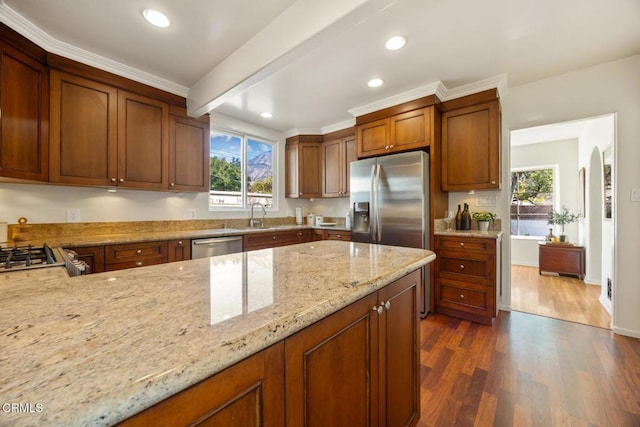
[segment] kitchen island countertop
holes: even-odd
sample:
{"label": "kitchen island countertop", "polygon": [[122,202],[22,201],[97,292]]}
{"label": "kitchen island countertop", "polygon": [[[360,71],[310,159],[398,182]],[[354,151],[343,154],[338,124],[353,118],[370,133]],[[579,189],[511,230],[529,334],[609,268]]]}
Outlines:
{"label": "kitchen island countertop", "polygon": [[0,367],[3,379],[0,385],[1,402],[21,404],[22,411],[0,411],[0,425],[111,425],[140,411],[288,336],[432,261],[436,255],[426,250],[336,241],[320,241],[276,248],[71,278],[44,272],[13,276],[10,272],[1,277],[0,310]]}

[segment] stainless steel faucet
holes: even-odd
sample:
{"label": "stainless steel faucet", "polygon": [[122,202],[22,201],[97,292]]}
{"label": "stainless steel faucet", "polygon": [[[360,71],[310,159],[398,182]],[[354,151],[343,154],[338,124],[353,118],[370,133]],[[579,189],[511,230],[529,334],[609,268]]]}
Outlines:
{"label": "stainless steel faucet", "polygon": [[[251,211],[250,220],[249,224],[250,228],[254,228],[258,223],[260,227],[264,227],[264,216],[266,215],[266,211],[265,207],[262,203],[258,202],[253,202],[255,203],[251,203]],[[262,217],[260,220],[254,219],[254,206],[255,206],[258,205],[262,208]]]}

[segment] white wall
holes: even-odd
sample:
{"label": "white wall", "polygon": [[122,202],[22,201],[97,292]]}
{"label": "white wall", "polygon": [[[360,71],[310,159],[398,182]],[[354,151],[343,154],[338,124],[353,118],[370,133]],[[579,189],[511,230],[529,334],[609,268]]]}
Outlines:
{"label": "white wall", "polygon": [[[640,54],[628,58],[603,64],[512,88],[502,97],[503,119],[503,132],[535,126],[616,113],[616,139],[614,181],[616,185],[614,199],[614,235],[615,247],[613,297],[613,328],[617,333],[640,337],[640,289],[637,278],[637,265],[640,258],[640,203],[630,201],[631,188],[640,188],[640,170],[638,164],[640,154]],[[503,143],[503,155],[509,156],[509,143]],[[504,297],[510,299],[510,289]],[[503,188],[507,180],[503,175]]]}
{"label": "white wall", "polygon": [[[555,191],[554,209],[559,210],[563,205],[573,212],[578,212],[578,139],[572,139],[516,146],[511,147],[511,169],[553,166],[555,170],[554,183]],[[538,241],[543,240],[543,236],[533,240],[524,236],[511,236],[511,263],[519,265],[538,266]],[[565,232],[570,242],[583,243],[578,231],[578,223],[565,225]],[[559,235],[561,231],[560,226],[554,226],[554,234]],[[503,229],[507,232],[508,224]]]}

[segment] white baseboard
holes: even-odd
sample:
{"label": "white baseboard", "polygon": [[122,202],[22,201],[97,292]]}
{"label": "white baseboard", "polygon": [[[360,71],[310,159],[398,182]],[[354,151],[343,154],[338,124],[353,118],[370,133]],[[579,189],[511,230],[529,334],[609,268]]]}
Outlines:
{"label": "white baseboard", "polygon": [[605,296],[601,294],[600,293],[599,301],[600,303],[607,312],[611,315],[612,313],[612,302]]}
{"label": "white baseboard", "polygon": [[636,338],[640,338],[640,331],[635,331],[622,328],[619,328],[614,326],[613,328],[613,332],[617,334]]}
{"label": "white baseboard", "polygon": [[534,263],[518,262],[513,262],[512,260],[511,265],[525,266],[528,267],[533,267],[537,268],[539,267],[538,263]]}

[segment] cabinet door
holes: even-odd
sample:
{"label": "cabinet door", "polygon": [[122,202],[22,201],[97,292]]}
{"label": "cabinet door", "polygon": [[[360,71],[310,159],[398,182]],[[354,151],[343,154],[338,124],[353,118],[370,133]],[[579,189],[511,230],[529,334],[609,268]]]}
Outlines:
{"label": "cabinet door", "polygon": [[173,262],[187,260],[191,260],[190,241],[188,240],[181,240],[173,240],[167,242],[168,250],[168,262]]}
{"label": "cabinet door", "polygon": [[50,180],[54,182],[84,185],[94,185],[99,186],[116,185],[117,171],[117,89],[113,87],[69,74],[51,70],[51,141],[50,164]]}
{"label": "cabinet door", "polygon": [[378,327],[379,315],[371,309],[377,304],[377,294],[373,293],[328,317],[306,328],[285,340],[286,425],[299,426],[365,426],[374,425],[378,415]]}
{"label": "cabinet door", "polygon": [[299,144],[285,144],[285,198],[299,198],[299,191],[298,176],[299,164],[298,160]]}
{"label": "cabinet door", "polygon": [[493,101],[445,112],[442,116],[442,190],[447,191],[464,191],[482,189],[500,189],[500,110],[498,101]]}
{"label": "cabinet door", "polygon": [[166,190],[169,182],[168,177],[168,104],[143,96],[119,90],[118,95],[118,185],[124,187]]}
{"label": "cabinet door", "polygon": [[285,425],[284,416],[284,394],[283,343],[278,343],[171,397],[123,422],[121,426],[247,426],[281,427]]}
{"label": "cabinet door", "polygon": [[85,262],[89,265],[89,274],[96,273],[105,272],[104,246],[92,246],[90,247],[76,247],[68,248],[74,251],[78,254],[78,259]]}
{"label": "cabinet door", "polygon": [[0,47],[0,176],[22,179],[42,181],[48,181],[49,117],[49,75],[47,67],[11,47]]}
{"label": "cabinet door", "polygon": [[336,139],[334,140],[324,142],[322,146],[323,152],[323,188],[322,197],[341,197],[344,190],[343,174],[344,164],[342,149],[343,145],[342,139]]}
{"label": "cabinet door", "polygon": [[321,143],[299,143],[299,153],[298,184],[300,198],[320,198],[322,195],[322,154]]}
{"label": "cabinet door", "polygon": [[195,191],[204,192],[209,190],[209,124],[198,120],[171,115],[170,121],[169,158],[169,189],[179,191]]}
{"label": "cabinet door", "polygon": [[393,116],[390,120],[390,128],[391,132],[390,149],[395,152],[428,147],[431,143],[431,132],[432,126],[431,119],[433,111],[433,107],[421,109]]}
{"label": "cabinet door", "polygon": [[357,126],[357,157],[360,158],[369,157],[387,153],[390,145],[390,130],[389,119],[383,119]]}
{"label": "cabinet door", "polygon": [[350,193],[350,163],[357,160],[357,151],[356,140],[355,136],[352,137],[344,138],[342,148],[343,156],[344,160],[343,177],[343,197],[349,197]]}
{"label": "cabinet door", "polygon": [[420,403],[419,336],[419,285],[421,281],[420,269],[392,283],[379,291],[379,301],[385,308],[381,318],[379,359],[380,365],[380,426],[406,426],[415,425],[420,417]]}

